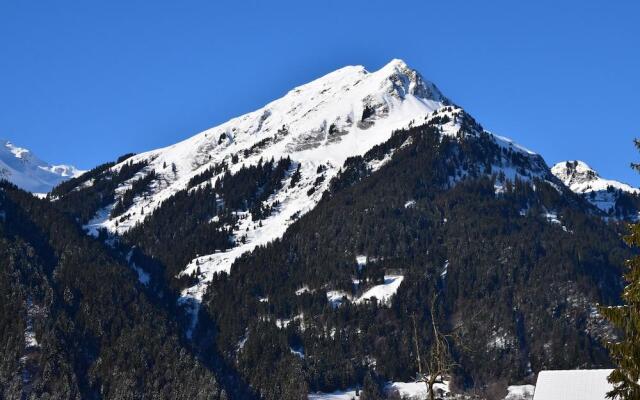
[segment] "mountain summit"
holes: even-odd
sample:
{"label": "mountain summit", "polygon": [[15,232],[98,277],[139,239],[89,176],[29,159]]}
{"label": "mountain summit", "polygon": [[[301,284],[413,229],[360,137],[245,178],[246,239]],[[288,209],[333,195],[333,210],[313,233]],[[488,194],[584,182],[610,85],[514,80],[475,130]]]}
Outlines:
{"label": "mountain summit", "polygon": [[618,217],[636,219],[638,214],[637,209],[637,198],[640,190],[622,182],[602,178],[596,171],[583,161],[574,160],[568,161],[560,162],[553,166],[551,170],[553,174],[575,193],[582,194],[594,205],[606,213],[611,214],[617,214]]}
{"label": "mountain summit", "polygon": [[51,165],[37,158],[32,152],[27,149],[19,147],[7,140],[0,140],[0,179],[4,179],[25,190],[36,193],[47,193],[55,186],[64,181],[70,178],[78,176],[84,172],[70,165]]}

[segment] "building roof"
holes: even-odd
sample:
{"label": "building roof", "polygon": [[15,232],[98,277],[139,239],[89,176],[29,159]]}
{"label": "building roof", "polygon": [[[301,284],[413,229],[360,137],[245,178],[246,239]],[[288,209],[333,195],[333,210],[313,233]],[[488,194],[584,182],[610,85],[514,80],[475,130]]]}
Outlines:
{"label": "building roof", "polygon": [[606,400],[606,395],[613,387],[607,380],[608,375],[613,371],[610,369],[595,369],[593,370],[564,370],[540,371],[538,375],[535,392],[533,400]]}

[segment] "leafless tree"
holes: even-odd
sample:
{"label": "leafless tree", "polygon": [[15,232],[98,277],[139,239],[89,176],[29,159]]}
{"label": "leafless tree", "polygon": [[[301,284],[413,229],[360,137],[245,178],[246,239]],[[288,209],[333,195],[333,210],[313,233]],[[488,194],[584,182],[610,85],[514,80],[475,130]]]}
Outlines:
{"label": "leafless tree", "polygon": [[435,315],[438,297],[436,293],[431,300],[430,321],[428,329],[432,331],[433,336],[431,346],[428,355],[424,360],[421,356],[420,348],[418,338],[418,331],[415,314],[412,315],[414,335],[415,350],[419,376],[424,379],[428,392],[429,400],[436,400],[434,388],[436,383],[442,383],[445,377],[449,376],[456,365],[451,354],[451,342],[454,333],[457,328],[446,334],[442,332],[436,321]]}

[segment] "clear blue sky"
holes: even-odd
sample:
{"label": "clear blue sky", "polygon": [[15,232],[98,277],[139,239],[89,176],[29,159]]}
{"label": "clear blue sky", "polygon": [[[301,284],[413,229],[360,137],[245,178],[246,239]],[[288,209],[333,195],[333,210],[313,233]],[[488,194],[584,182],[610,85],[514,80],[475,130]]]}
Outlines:
{"label": "clear blue sky", "polygon": [[172,143],[261,106],[294,87],[344,65],[361,64],[373,71],[393,58],[401,58],[439,86],[445,94],[474,115],[488,129],[511,138],[543,155],[549,163],[576,158],[585,160],[606,176],[640,185],[640,177],[628,168],[629,162],[640,159],[631,144],[640,131],[640,1],[414,1],[186,1],[63,1],[0,1],[0,135],[28,148],[47,161],[72,163],[86,169],[127,152],[140,152]]}

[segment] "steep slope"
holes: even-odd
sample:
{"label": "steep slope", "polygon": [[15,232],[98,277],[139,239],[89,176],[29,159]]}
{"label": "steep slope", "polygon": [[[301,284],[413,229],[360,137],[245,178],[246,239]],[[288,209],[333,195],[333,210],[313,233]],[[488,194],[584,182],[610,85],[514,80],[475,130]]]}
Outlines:
{"label": "steep slope", "polygon": [[84,172],[72,166],[66,165],[51,165],[39,159],[28,150],[16,146],[12,143],[6,140],[0,140],[0,179],[4,179],[12,183],[25,190],[36,193],[47,193],[54,187],[64,181],[73,177],[77,177]]}
{"label": "steep slope", "polygon": [[561,180],[568,187],[576,193],[585,195],[586,199],[591,203],[610,216],[622,219],[637,220],[640,209],[640,190],[629,185],[618,181],[605,179],[599,176],[599,174],[588,165],[580,160],[560,162],[553,166],[551,170],[553,174]]}

